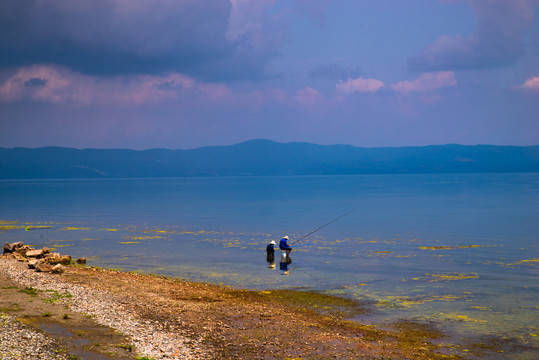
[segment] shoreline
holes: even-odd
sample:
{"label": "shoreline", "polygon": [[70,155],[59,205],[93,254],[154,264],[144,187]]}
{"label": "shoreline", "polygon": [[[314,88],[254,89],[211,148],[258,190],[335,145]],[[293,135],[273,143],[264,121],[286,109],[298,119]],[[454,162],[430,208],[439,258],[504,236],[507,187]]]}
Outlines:
{"label": "shoreline", "polygon": [[[96,326],[103,327],[123,337],[108,347],[98,340],[84,346],[67,346],[63,358],[81,358],[71,354],[77,351],[108,352],[106,359],[188,359],[221,359],[225,358],[248,359],[325,359],[329,358],[350,359],[374,359],[382,357],[414,359],[451,359],[476,358],[499,351],[491,344],[463,346],[448,343],[445,336],[432,325],[402,321],[387,326],[367,325],[348,320],[356,314],[369,311],[369,307],[351,300],[312,292],[288,290],[254,291],[156,276],[79,266],[66,266],[63,275],[31,271],[26,262],[0,257],[0,279],[4,281],[3,288],[16,286],[9,295],[3,290],[0,299],[11,307],[2,306],[0,312],[12,322],[21,322],[33,329],[38,329],[47,337],[55,337],[41,324],[51,322],[62,329],[78,315],[84,332]],[[59,309],[51,310],[51,316],[21,317],[20,310],[29,300],[23,297],[25,289],[34,289],[37,294],[31,304],[46,304],[52,296]],[[74,337],[72,333],[62,339],[64,344]],[[102,339],[109,339],[111,335],[102,335]],[[114,358],[111,349],[117,351]]]}
{"label": "shoreline", "polygon": [[[48,248],[36,249],[19,242],[4,245],[4,255],[0,256],[0,316],[1,334],[0,359],[22,359],[37,354],[40,359],[133,359],[146,360],[169,359],[325,359],[330,358],[369,359],[388,358],[423,359],[510,358],[511,354],[522,354],[535,348],[523,345],[516,339],[495,337],[457,338],[441,331],[444,323],[416,322],[402,319],[367,325],[358,319],[374,311],[374,304],[314,291],[284,289],[270,290],[249,290],[157,275],[86,266],[86,258],[74,260],[68,255],[53,252]],[[39,339],[28,342],[20,339]],[[24,335],[14,338],[13,333]]]}
{"label": "shoreline", "polygon": [[[302,358],[308,359],[349,358],[375,359],[384,356],[394,358],[425,359],[461,358],[444,354],[447,350],[431,342],[443,335],[426,325],[402,323],[400,329],[384,330],[346,320],[350,315],[366,310],[350,300],[314,293],[287,290],[271,291],[252,291],[201,283],[87,267],[68,266],[62,275],[34,272],[25,263],[0,257],[0,269],[3,276],[19,286],[18,295],[22,289],[36,289],[39,295],[33,302],[41,302],[52,294],[57,294],[58,304],[65,310],[25,323],[32,328],[40,328],[35,325],[50,318],[61,324],[61,312],[79,313],[95,323],[110,328],[126,337],[133,351],[116,358],[177,359],[218,359],[222,358],[263,359]],[[10,311],[4,307],[1,312],[20,322],[21,317],[17,310]],[[19,299],[19,308],[26,299]]]}

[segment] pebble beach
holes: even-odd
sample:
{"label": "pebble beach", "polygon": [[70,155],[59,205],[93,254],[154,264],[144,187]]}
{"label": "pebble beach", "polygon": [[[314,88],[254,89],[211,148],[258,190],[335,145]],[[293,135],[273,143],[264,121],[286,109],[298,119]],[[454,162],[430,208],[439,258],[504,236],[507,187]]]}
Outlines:
{"label": "pebble beach", "polygon": [[0,256],[0,359],[85,359],[110,360],[131,359],[142,360],[175,359],[342,359],[459,359],[487,357],[500,349],[490,349],[481,344],[458,345],[449,343],[444,334],[431,325],[402,321],[380,327],[347,320],[369,311],[369,307],[347,299],[312,292],[288,290],[258,291],[214,285],[158,276],[124,272],[81,265],[66,265],[60,273],[44,272],[29,268],[28,259]]}

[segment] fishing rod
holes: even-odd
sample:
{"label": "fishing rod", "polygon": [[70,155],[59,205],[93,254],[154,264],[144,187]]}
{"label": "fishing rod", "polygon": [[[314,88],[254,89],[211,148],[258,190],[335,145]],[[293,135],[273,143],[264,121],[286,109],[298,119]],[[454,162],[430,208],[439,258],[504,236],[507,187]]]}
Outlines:
{"label": "fishing rod", "polygon": [[311,235],[316,232],[333,223],[345,216],[349,214],[355,210],[356,209],[353,209],[343,214],[324,225],[323,225],[304,236],[299,239],[296,240],[290,244],[290,246]]}

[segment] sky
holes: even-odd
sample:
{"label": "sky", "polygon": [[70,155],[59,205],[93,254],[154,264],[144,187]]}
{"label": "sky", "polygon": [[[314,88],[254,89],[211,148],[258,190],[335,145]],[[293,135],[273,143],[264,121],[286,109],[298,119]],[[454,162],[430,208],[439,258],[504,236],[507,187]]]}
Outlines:
{"label": "sky", "polygon": [[228,145],[259,138],[283,142],[309,142],[319,144],[347,144],[363,147],[414,146],[448,144],[539,145],[539,0],[119,0],[1,0],[0,5],[0,147],[26,147],[61,146],[78,148],[189,149],[212,145]]}

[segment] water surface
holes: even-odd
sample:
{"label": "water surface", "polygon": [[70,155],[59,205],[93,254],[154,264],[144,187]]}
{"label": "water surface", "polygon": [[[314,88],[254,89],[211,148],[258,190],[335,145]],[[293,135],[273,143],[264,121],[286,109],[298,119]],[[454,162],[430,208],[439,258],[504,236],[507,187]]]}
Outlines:
{"label": "water surface", "polygon": [[[348,176],[80,180],[0,181],[0,241],[20,241],[37,246],[47,246],[76,257],[88,257],[91,265],[143,271],[256,289],[293,288],[320,290],[373,303],[377,310],[367,321],[402,318],[436,322],[461,335],[492,335],[519,339],[522,343],[538,346],[539,173],[525,174],[378,175]],[[295,244],[289,276],[268,267],[265,258],[265,245],[288,234],[292,242],[350,210],[355,210],[343,218]],[[526,352],[523,357],[533,358],[538,352]]]}

